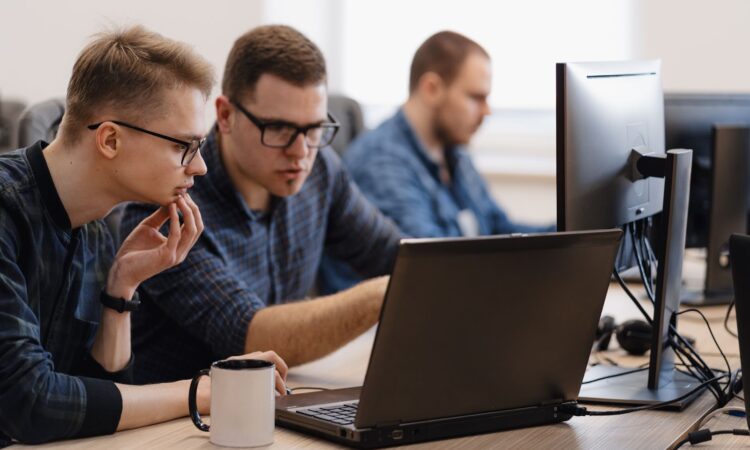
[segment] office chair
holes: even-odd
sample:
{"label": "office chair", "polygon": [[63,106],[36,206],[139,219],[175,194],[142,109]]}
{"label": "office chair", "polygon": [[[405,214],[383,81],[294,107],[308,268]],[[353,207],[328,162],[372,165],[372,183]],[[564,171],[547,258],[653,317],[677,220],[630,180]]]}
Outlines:
{"label": "office chair", "polygon": [[17,145],[20,147],[25,147],[30,145],[39,140],[50,142],[56,135],[65,110],[65,102],[64,98],[54,98],[29,106],[20,116],[19,121],[17,139]]}
{"label": "office chair", "polygon": [[[30,106],[21,114],[18,127],[18,147],[25,147],[30,145],[39,140],[43,140],[50,143],[55,137],[57,132],[65,111],[65,98],[54,98]],[[119,223],[124,209],[122,204],[112,210],[104,219],[104,220],[116,242],[119,238]]]}
{"label": "office chair", "polygon": [[0,154],[13,150],[18,149],[17,138],[18,132],[17,130],[19,118],[26,106],[23,102],[11,99],[4,99],[0,101]]}
{"label": "office chair", "polygon": [[328,111],[340,122],[341,126],[334,140],[331,145],[338,154],[342,156],[349,145],[365,128],[361,106],[356,100],[340,94],[331,94],[328,98]]}

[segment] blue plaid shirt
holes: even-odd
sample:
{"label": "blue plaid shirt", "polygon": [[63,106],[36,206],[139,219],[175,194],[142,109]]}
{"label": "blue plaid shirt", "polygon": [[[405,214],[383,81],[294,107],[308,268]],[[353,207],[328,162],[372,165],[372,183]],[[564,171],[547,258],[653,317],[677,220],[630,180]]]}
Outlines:
{"label": "blue plaid shirt", "polygon": [[[215,127],[202,150],[209,172],[196,180],[190,194],[201,210],[206,229],[183,263],[149,280],[140,287],[142,309],[132,317],[134,349],[138,356],[135,369],[136,382],[151,382],[189,378],[215,360],[243,353],[248,327],[256,311],[267,306],[302,299],[311,291],[324,247],[354,265],[365,277],[389,273],[394,261],[400,235],[394,224],[371,206],[351,183],[336,154],[329,148],[321,149],[309,177],[297,194],[285,198],[273,197],[269,211],[265,213],[250,210],[231,182],[222,162]],[[149,205],[129,204],[121,224],[123,236],[154,209]]]}
{"label": "blue plaid shirt", "polygon": [[[447,165],[451,175],[451,184],[447,185],[441,181],[439,174],[440,166],[429,158],[427,152],[404,115],[403,110],[399,111],[372,131],[361,136],[353,142],[344,155],[344,164],[365,196],[387,216],[394,220],[404,234],[414,237],[456,237],[464,235],[459,222],[459,213],[463,210],[470,211],[477,222],[479,235],[505,234],[509,233],[555,231],[553,226],[540,227],[526,225],[511,221],[505,212],[493,199],[483,179],[474,166],[468,153],[461,147],[450,148],[445,152]],[[327,254],[321,273],[321,286],[324,292],[334,292],[350,286],[358,279],[347,265]]]}
{"label": "blue plaid shirt", "polygon": [[42,152],[46,144],[39,142],[29,147],[0,156],[0,447],[5,436],[28,444],[58,439],[110,433],[114,432],[120,419],[122,400],[119,391],[112,381],[128,381],[132,375],[132,364],[116,374],[108,374],[91,358],[89,353],[101,313],[99,295],[105,283],[114,253],[111,235],[102,221],[92,222],[74,230],[56,190]]}

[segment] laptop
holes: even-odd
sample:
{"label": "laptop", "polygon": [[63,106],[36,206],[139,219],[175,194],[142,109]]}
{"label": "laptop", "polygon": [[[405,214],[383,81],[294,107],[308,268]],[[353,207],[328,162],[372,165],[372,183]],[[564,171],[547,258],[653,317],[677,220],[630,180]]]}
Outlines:
{"label": "laptop", "polygon": [[[740,355],[743,378],[742,382],[746,411],[750,405],[750,375],[746,379],[745,375],[750,373],[750,236],[732,234],[729,241],[730,257],[734,290],[734,298],[736,311],[738,340],[740,349]],[[750,428],[750,417],[747,417],[748,424]]]}
{"label": "laptop", "polygon": [[276,401],[276,424],[357,448],[376,448],[564,421],[571,417],[557,408],[577,398],[607,291],[621,230],[594,231],[464,238],[402,239],[385,298],[364,382],[361,387],[284,396]]}

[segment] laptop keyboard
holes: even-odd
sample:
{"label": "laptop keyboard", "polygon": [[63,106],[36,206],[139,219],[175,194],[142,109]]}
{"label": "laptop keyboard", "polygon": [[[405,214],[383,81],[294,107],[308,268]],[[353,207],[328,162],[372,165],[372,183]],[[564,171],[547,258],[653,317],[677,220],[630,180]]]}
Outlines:
{"label": "laptop keyboard", "polygon": [[296,410],[296,413],[315,418],[340,425],[346,425],[353,424],[357,411],[358,401],[348,403],[328,406],[314,407]]}

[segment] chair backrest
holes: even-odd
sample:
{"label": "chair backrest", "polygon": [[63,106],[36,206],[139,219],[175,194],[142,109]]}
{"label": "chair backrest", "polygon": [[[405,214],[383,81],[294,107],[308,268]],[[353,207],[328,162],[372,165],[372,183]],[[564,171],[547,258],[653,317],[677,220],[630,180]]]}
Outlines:
{"label": "chair backrest", "polygon": [[29,106],[21,115],[19,120],[17,145],[20,147],[28,146],[39,140],[43,140],[50,142],[56,135],[65,110],[65,100],[62,98],[54,98]]}
{"label": "chair backrest", "polygon": [[20,116],[25,109],[26,105],[22,102],[17,100],[4,98],[0,102],[0,154],[16,149],[18,147],[17,140],[18,133],[17,129]]}
{"label": "chair backrest", "polygon": [[328,111],[342,124],[332,144],[332,146],[339,155],[343,154],[351,142],[365,129],[362,111],[361,107],[357,101],[344,95],[332,94],[328,98]]}

